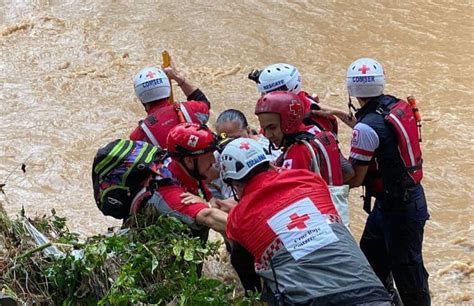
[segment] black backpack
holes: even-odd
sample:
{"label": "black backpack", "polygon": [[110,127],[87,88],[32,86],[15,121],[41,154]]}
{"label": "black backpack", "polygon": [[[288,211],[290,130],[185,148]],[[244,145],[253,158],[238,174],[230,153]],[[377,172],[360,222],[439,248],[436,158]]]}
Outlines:
{"label": "black backpack", "polygon": [[92,173],[92,180],[94,192],[94,196],[97,205],[104,215],[111,216],[118,219],[126,219],[129,215],[132,202],[136,195],[148,184],[159,165],[166,157],[166,152],[146,142],[118,139],[111,142],[98,150],[93,162]]}

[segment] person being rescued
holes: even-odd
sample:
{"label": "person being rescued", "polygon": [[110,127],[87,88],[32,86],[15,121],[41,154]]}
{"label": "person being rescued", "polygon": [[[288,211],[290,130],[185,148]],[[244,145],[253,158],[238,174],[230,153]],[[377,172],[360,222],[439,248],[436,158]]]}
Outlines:
{"label": "person being rescued", "polygon": [[[139,122],[138,127],[130,134],[129,138],[135,141],[139,140],[148,142],[158,147],[165,149],[167,136],[171,129],[180,123],[186,122],[191,123],[206,124],[209,117],[210,103],[202,91],[192,84],[176,68],[174,61],[170,57],[170,66],[161,69],[154,67],[146,67],[140,70],[133,78],[135,94],[144,107],[147,113],[147,117]],[[174,80],[187,98],[187,102],[175,103],[170,103],[171,87],[170,80]]]}
{"label": "person being rescued", "polygon": [[291,92],[283,91],[274,91],[260,97],[256,105],[255,111],[261,127],[273,146],[280,149],[284,152],[276,161],[274,165],[289,169],[306,169],[319,174],[330,187],[332,196],[338,210],[343,219],[344,224],[349,225],[349,215],[348,198],[349,186],[344,184],[353,177],[354,173],[352,166],[342,155],[338,147],[337,141],[333,133],[329,131],[316,131],[314,134],[308,131],[311,127],[304,124],[304,103],[299,96]]}
{"label": "person being rescued", "polygon": [[[254,134],[249,126],[246,116],[240,111],[236,109],[228,109],[219,114],[214,125],[215,130],[224,142],[229,140],[242,137],[255,139],[258,143],[262,145],[272,161],[276,160],[281,153],[281,150],[272,150],[271,153],[268,149],[270,142],[263,134]],[[225,184],[217,174],[217,178],[208,184],[208,186],[216,199],[220,200],[229,199],[233,199],[233,196],[230,187]],[[218,161],[220,153],[215,151],[216,160]],[[215,171],[219,171],[218,166]]]}
{"label": "person being rescued", "polygon": [[229,213],[226,232],[232,246],[232,251],[243,247],[254,256],[255,271],[264,281],[265,289],[262,295],[262,299],[272,305],[390,305],[390,297],[381,282],[375,274],[347,228],[343,225],[339,215],[333,204],[327,185],[321,177],[307,170],[274,168],[260,145],[252,139],[239,138],[227,144],[221,155],[221,174],[224,181],[231,186],[235,195],[239,202]]}

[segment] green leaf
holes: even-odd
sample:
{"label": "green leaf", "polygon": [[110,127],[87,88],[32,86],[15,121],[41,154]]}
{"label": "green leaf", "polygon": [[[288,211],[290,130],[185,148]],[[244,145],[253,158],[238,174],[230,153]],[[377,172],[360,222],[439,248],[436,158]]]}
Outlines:
{"label": "green leaf", "polygon": [[152,266],[151,273],[154,273],[155,269],[158,267],[159,263],[159,262],[156,256],[153,256],[152,259]]}
{"label": "green leaf", "polygon": [[194,258],[194,249],[190,247],[187,247],[184,252],[184,260],[188,261],[192,261]]}
{"label": "green leaf", "polygon": [[180,258],[181,256],[181,252],[183,251],[183,247],[181,243],[181,241],[177,242],[173,247],[173,253],[176,257]]}

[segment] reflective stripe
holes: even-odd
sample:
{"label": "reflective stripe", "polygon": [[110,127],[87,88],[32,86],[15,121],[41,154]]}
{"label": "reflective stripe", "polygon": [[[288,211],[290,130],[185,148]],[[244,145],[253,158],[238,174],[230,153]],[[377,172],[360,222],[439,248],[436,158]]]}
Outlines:
{"label": "reflective stripe", "polygon": [[145,163],[149,163],[151,162],[153,158],[155,153],[156,153],[158,149],[157,147],[153,147],[149,153],[148,154],[145,160]]}
{"label": "reflective stripe", "polygon": [[94,170],[96,174],[98,174],[100,170],[108,164],[116,155],[122,148],[124,145],[126,141],[127,140],[120,140],[117,145],[114,146],[114,147],[104,160],[103,160],[96,166]]}
{"label": "reflective stripe", "polygon": [[180,109],[182,112],[186,120],[186,122],[191,123],[193,122],[190,116],[190,115],[187,110],[183,103],[178,104],[180,105]]}
{"label": "reflective stripe", "polygon": [[409,136],[408,135],[408,134],[404,127],[399,120],[394,114],[390,113],[389,116],[389,117],[393,119],[402,132],[404,137],[407,144],[407,148],[411,163],[411,167],[415,165],[415,160],[413,151]]}
{"label": "reflective stripe", "polygon": [[317,144],[321,152],[325,159],[328,173],[328,185],[333,185],[332,166],[331,161],[330,163],[329,155],[326,149],[322,143],[316,138],[314,138],[315,143]]}
{"label": "reflective stripe", "polygon": [[140,121],[139,124],[140,127],[146,135],[149,140],[150,140],[152,144],[159,148],[161,148],[156,139],[153,135],[153,134],[145,123],[144,121]]}
{"label": "reflective stripe", "polygon": [[131,141],[126,141],[128,144],[127,148],[123,151],[117,160],[107,168],[98,175],[102,176],[105,175],[107,173],[112,169],[121,161],[122,161],[125,156],[129,153],[132,148],[134,143]]}
{"label": "reflective stripe", "polygon": [[319,160],[316,156],[316,154],[312,146],[305,140],[301,140],[302,143],[306,146],[310,153],[312,161],[311,163],[312,167],[312,171],[320,175],[321,177],[321,173],[319,165]]}
{"label": "reflective stripe", "polygon": [[138,212],[138,208],[140,208],[140,205],[143,199],[144,196],[148,191],[146,186],[139,191],[133,199],[130,206],[130,210],[129,213],[131,214],[135,214]]}
{"label": "reflective stripe", "polygon": [[131,171],[135,168],[136,164],[141,160],[142,156],[148,148],[149,146],[149,144],[145,142],[139,153],[132,165],[132,166],[128,168],[128,169],[125,173],[122,178],[122,185],[125,185],[126,180]]}

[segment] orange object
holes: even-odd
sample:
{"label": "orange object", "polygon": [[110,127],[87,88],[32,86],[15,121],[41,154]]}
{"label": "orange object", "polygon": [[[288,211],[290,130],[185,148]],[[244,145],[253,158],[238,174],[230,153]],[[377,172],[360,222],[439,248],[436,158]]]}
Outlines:
{"label": "orange object", "polygon": [[421,118],[421,114],[417,106],[417,102],[415,98],[416,97],[410,96],[406,98],[408,102],[412,108],[415,118],[418,123],[420,123],[422,119]]}
{"label": "orange object", "polygon": [[175,108],[178,118],[179,123],[183,123],[187,122],[181,109],[180,104],[181,103],[174,103]]}
{"label": "orange object", "polygon": [[417,102],[414,96],[409,96],[408,95],[407,100],[411,107],[413,111],[414,116],[417,123],[418,130],[419,136],[419,142],[422,142],[421,131],[422,123],[421,125],[422,117],[421,119],[421,114],[417,106]]}
{"label": "orange object", "polygon": [[[170,67],[170,58],[169,54],[166,50],[162,52],[163,67]],[[174,104],[173,90],[172,86],[171,81],[170,79],[170,96],[168,100],[170,104]]]}

